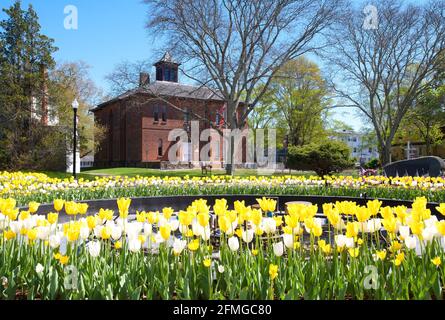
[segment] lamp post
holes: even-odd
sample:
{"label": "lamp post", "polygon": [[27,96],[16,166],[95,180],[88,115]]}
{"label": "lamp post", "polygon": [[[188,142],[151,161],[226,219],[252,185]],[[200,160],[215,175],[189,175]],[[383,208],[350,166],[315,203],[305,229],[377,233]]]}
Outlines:
{"label": "lamp post", "polygon": [[76,155],[77,151],[76,152],[77,144],[77,112],[79,105],[79,104],[76,98],[72,103],[73,113],[74,114],[73,121],[73,176],[75,180],[77,178],[76,169],[76,165],[77,159]]}

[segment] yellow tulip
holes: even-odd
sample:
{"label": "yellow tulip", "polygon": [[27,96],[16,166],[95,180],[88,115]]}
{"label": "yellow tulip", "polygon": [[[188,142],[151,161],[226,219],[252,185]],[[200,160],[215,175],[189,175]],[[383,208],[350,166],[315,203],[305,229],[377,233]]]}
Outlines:
{"label": "yellow tulip", "polygon": [[72,227],[68,229],[67,234],[67,238],[69,242],[73,242],[78,240],[80,233],[80,231],[76,228]]}
{"label": "yellow tulip", "polygon": [[359,227],[360,227],[359,223],[355,222],[348,222],[346,226],[346,237],[350,238],[354,238],[358,235],[359,231]]}
{"label": "yellow tulip", "polygon": [[122,248],[122,242],[121,241],[117,241],[116,243],[115,241],[114,247],[117,251],[118,250]]}
{"label": "yellow tulip", "polygon": [[441,221],[436,223],[436,227],[439,233],[443,236],[445,236],[445,220],[443,220]]}
{"label": "yellow tulip", "polygon": [[170,238],[171,234],[171,226],[169,224],[165,224],[160,227],[160,233],[163,239],[166,241]]}
{"label": "yellow tulip", "polygon": [[354,258],[358,257],[360,250],[359,252],[359,248],[350,248],[349,247],[348,252],[352,258]]}
{"label": "yellow tulip", "polygon": [[56,201],[55,199],[53,203],[54,205],[54,209],[58,212],[60,212],[63,208],[65,201],[61,199],[56,199]]}
{"label": "yellow tulip", "polygon": [[16,234],[11,230],[9,230],[4,233],[4,238],[7,240],[11,240],[15,238],[16,236]]}
{"label": "yellow tulip", "polygon": [[78,206],[78,210],[80,215],[85,215],[87,213],[89,205],[86,203],[79,203]]}
{"label": "yellow tulip", "polygon": [[130,204],[131,204],[131,199],[127,198],[121,198],[117,200],[117,203],[119,211],[120,217],[124,219],[128,217]]}
{"label": "yellow tulip", "polygon": [[29,210],[30,213],[32,214],[37,212],[39,208],[40,205],[41,204],[34,201],[33,201],[28,204]]}
{"label": "yellow tulip", "polygon": [[28,230],[27,233],[28,240],[33,241],[37,239],[37,230],[35,229],[30,229],[32,230]]}
{"label": "yellow tulip", "polygon": [[440,206],[435,208],[437,209],[436,210],[444,216],[445,216],[445,203],[440,203]]}
{"label": "yellow tulip", "polygon": [[111,237],[111,228],[109,227],[103,227],[101,230],[101,238],[104,240],[109,240]]}
{"label": "yellow tulip", "polygon": [[68,216],[69,215],[77,215],[79,212],[78,204],[73,201],[70,201],[65,203],[65,210]]}
{"label": "yellow tulip", "polygon": [[174,210],[172,208],[168,207],[167,208],[163,208],[162,212],[165,218],[165,219],[169,220],[174,212]]}
{"label": "yellow tulip", "polygon": [[56,223],[57,223],[58,219],[58,213],[49,213],[47,217],[48,222],[52,225]]}
{"label": "yellow tulip", "polygon": [[199,213],[197,216],[198,223],[203,227],[205,227],[209,225],[209,213],[202,212],[204,213]]}
{"label": "yellow tulip", "polygon": [[19,220],[22,221],[26,220],[30,218],[31,214],[29,211],[21,211],[18,217]]}

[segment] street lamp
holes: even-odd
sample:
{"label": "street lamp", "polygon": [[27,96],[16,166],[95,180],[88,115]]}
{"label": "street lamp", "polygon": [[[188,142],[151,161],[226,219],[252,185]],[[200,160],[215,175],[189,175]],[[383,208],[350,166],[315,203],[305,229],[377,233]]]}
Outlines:
{"label": "street lamp", "polygon": [[75,180],[77,178],[76,173],[76,165],[77,159],[76,155],[77,139],[77,112],[79,105],[79,104],[76,98],[72,103],[73,113],[74,111],[73,124],[73,171],[73,176]]}

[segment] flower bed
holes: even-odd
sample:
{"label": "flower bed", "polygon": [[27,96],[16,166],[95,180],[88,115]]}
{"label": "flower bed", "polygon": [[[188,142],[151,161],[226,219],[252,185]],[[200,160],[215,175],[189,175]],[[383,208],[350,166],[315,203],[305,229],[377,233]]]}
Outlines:
{"label": "flower bed", "polygon": [[43,174],[34,174],[17,172],[13,173],[2,172],[0,176],[0,198],[14,197],[21,206],[33,200],[43,203],[49,203],[58,198],[69,200],[109,199],[123,197],[139,197],[171,195],[202,195],[225,194],[261,194],[294,195],[349,196],[358,197],[364,193],[370,198],[382,198],[411,200],[423,196],[434,202],[442,202],[445,197],[445,179],[441,178],[402,177],[398,178],[372,177],[355,178],[349,177],[327,177],[323,179],[316,177],[283,176],[277,177],[239,177],[217,176],[197,178],[169,177],[164,178],[154,177],[96,177],[94,181],[50,178]]}
{"label": "flower bed", "polygon": [[[418,198],[409,209],[402,206],[384,208],[379,200],[369,201],[364,207],[349,201],[324,204],[322,208],[327,225],[323,228],[322,219],[315,216],[318,211],[317,206],[297,204],[290,205],[285,216],[275,216],[276,202],[270,199],[257,199],[261,209],[256,209],[237,201],[231,210],[225,199],[219,199],[212,208],[203,200],[196,200],[188,207],[176,213],[170,208],[164,208],[161,212],[145,211],[136,213],[136,221],[129,221],[128,217],[131,200],[122,198],[117,201],[118,216],[109,208],[100,209],[95,216],[84,217],[88,205],[58,199],[54,203],[54,213],[37,215],[39,203],[28,203],[29,211],[20,211],[14,199],[0,200],[0,278],[0,298],[61,299],[301,299],[442,299],[445,274],[442,264],[445,245],[445,221],[439,221],[426,206],[427,198]],[[58,214],[63,208],[72,220],[65,224],[58,224]],[[436,208],[441,214],[445,214],[445,203]]]}

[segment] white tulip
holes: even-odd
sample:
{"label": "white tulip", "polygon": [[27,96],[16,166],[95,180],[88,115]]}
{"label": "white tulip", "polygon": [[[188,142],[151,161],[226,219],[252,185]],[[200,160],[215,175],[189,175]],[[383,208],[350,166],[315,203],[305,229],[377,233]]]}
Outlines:
{"label": "white tulip", "polygon": [[41,274],[44,270],[44,267],[39,263],[38,263],[35,269],[35,270],[37,274]]}
{"label": "white tulip", "polygon": [[89,254],[94,258],[98,257],[100,254],[101,247],[101,243],[98,241],[92,241],[94,242],[89,242],[87,246],[88,248]]}
{"label": "white tulip", "polygon": [[225,269],[223,265],[219,265],[218,268],[218,272],[220,273],[224,273]]}
{"label": "white tulip", "polygon": [[119,240],[122,236],[122,228],[120,226],[116,225],[111,228],[111,238],[115,241]]}
{"label": "white tulip", "polygon": [[96,238],[101,238],[101,234],[102,230],[104,227],[103,225],[97,225],[93,230],[94,234]]}
{"label": "white tulip", "polygon": [[365,225],[365,232],[372,233],[379,231],[382,228],[381,219],[377,219],[379,218],[375,219],[370,219]]}
{"label": "white tulip", "polygon": [[21,230],[23,227],[22,221],[12,221],[9,226],[11,230],[12,231],[16,234],[19,234]]}
{"label": "white tulip", "polygon": [[262,228],[267,234],[271,234],[276,232],[276,223],[274,219],[272,218],[264,218],[262,221]]}
{"label": "white tulip", "polygon": [[231,251],[237,251],[239,248],[239,241],[237,237],[233,236],[232,237],[228,239],[228,244]]}
{"label": "white tulip", "polygon": [[273,246],[273,250],[275,255],[279,257],[281,257],[283,255],[284,251],[284,246],[282,241],[281,241],[277,243],[274,243]]}
{"label": "white tulip", "polygon": [[405,239],[410,236],[410,227],[408,226],[400,226],[399,229],[400,236],[404,238]]}
{"label": "white tulip", "polygon": [[49,244],[51,248],[55,249],[59,247],[61,242],[61,238],[60,234],[54,234],[56,235],[51,235],[49,238]]}
{"label": "white tulip", "polygon": [[180,255],[185,248],[187,244],[187,241],[185,240],[181,240],[177,238],[176,237],[173,243],[173,251],[175,255]]}
{"label": "white tulip", "polygon": [[90,235],[90,231],[88,227],[83,227],[80,229],[80,233],[79,235],[82,240],[84,240],[88,239],[89,235]]}
{"label": "white tulip", "polygon": [[196,219],[195,218],[192,224],[192,228],[193,234],[197,236],[201,236],[203,231],[203,227],[198,223]]}
{"label": "white tulip", "polygon": [[438,218],[435,216],[431,216],[429,219],[425,220],[424,219],[425,227],[427,228],[435,226],[438,221]]}
{"label": "white tulip", "polygon": [[283,234],[283,241],[285,246],[289,249],[293,249],[294,247],[294,236],[291,234],[285,234],[287,233]]}
{"label": "white tulip", "polygon": [[128,246],[129,250],[134,253],[139,252],[141,249],[141,243],[137,238],[129,241]]}
{"label": "white tulip", "polygon": [[144,234],[146,237],[151,236],[153,231],[153,227],[152,224],[146,223],[144,223],[143,230],[144,230]]}
{"label": "white tulip", "polygon": [[0,231],[4,230],[6,227],[6,217],[4,215],[0,214]]}
{"label": "white tulip", "polygon": [[37,228],[37,238],[41,240],[45,240],[48,239],[50,232],[50,228],[48,227],[41,226]]}
{"label": "white tulip", "polygon": [[175,219],[173,219],[173,221],[172,219],[170,223],[171,227],[171,231],[174,232],[177,230],[178,230],[179,226],[179,220]]}
{"label": "white tulip", "polygon": [[244,242],[249,243],[253,240],[254,232],[253,230],[249,229],[250,230],[243,231],[242,234],[242,238]]}
{"label": "white tulip", "polygon": [[210,239],[211,231],[209,226],[204,227],[206,228],[202,227],[201,228],[202,230],[200,231],[202,239],[205,241],[208,241]]}
{"label": "white tulip", "polygon": [[346,237],[346,241],[345,243],[347,248],[354,248],[354,238],[350,238]]}
{"label": "white tulip", "polygon": [[405,238],[405,244],[408,249],[415,249],[417,245],[417,241],[415,236],[409,236]]}
{"label": "white tulip", "polygon": [[430,242],[432,241],[434,237],[438,234],[437,230],[435,226],[431,226],[426,228],[422,231],[422,236],[425,241]]}

